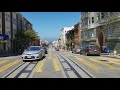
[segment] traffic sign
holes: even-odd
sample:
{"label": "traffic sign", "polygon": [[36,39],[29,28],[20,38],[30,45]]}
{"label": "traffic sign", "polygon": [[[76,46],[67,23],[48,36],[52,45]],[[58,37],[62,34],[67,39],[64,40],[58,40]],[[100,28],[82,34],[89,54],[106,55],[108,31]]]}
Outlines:
{"label": "traffic sign", "polygon": [[0,34],[0,40],[9,40],[9,36],[5,34]]}

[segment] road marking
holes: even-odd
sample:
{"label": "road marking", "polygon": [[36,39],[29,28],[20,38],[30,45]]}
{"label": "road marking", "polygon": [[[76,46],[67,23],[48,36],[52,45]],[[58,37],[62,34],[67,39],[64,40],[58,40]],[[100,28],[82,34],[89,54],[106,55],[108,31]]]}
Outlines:
{"label": "road marking", "polygon": [[0,61],[0,64],[3,64],[9,61],[10,60],[3,60],[5,61]]}
{"label": "road marking", "polygon": [[60,65],[58,61],[58,59],[52,52],[52,56],[50,57],[52,57],[52,61],[55,71],[60,71]]}
{"label": "road marking", "polygon": [[20,60],[16,60],[0,68],[0,72],[2,72],[16,64],[20,62]]}
{"label": "road marking", "polygon": [[120,69],[120,68],[115,67],[110,65],[98,60],[91,58],[87,59],[90,60],[94,62],[98,63],[104,66],[108,67],[108,68],[113,70]]}
{"label": "road marking", "polygon": [[[11,72],[14,71],[14,72],[11,74],[10,75],[8,74],[4,76],[7,76],[7,78],[15,78],[16,75],[19,74],[19,72],[21,72],[30,62],[26,62],[26,63],[24,63],[24,64],[23,63],[19,66],[19,68],[17,68],[16,70],[14,69]],[[23,65],[22,65],[23,64]],[[22,66],[21,66],[22,65]],[[9,75],[9,76],[8,75]]]}
{"label": "road marking", "polygon": [[116,59],[104,57],[104,60],[108,60],[107,61],[115,64],[120,65],[120,60],[118,59]]}
{"label": "road marking", "polygon": [[81,58],[76,58],[74,59],[78,60],[88,66],[94,70],[100,70],[100,67],[97,66]]}
{"label": "road marking", "polygon": [[45,64],[45,60],[41,60],[43,61],[40,61],[37,65],[35,69],[35,72],[39,73],[42,72],[43,67]]}
{"label": "road marking", "polygon": [[49,51],[48,58],[49,59],[51,59],[51,51]]}
{"label": "road marking", "polygon": [[28,70],[32,70],[34,68],[35,64],[31,64],[25,69]]}
{"label": "road marking", "polygon": [[17,78],[26,78],[27,77],[29,73],[23,73]]}
{"label": "road marking", "polygon": [[52,60],[54,67],[55,71],[60,71],[60,65],[57,61],[56,59],[52,59]]}

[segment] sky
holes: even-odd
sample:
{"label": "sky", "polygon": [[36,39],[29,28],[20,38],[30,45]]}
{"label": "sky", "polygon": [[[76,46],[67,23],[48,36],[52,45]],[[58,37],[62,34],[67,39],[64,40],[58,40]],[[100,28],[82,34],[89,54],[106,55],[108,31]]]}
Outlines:
{"label": "sky", "polygon": [[33,24],[33,28],[37,33],[38,31],[39,37],[40,35],[41,40],[55,40],[59,38],[60,34],[60,30],[64,27],[69,27],[73,26],[77,23],[80,22],[80,12],[20,12],[23,16]]}

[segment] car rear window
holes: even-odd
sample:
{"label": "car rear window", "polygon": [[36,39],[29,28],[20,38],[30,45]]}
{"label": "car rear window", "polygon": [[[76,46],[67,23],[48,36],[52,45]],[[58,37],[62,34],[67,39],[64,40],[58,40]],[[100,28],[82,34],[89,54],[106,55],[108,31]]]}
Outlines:
{"label": "car rear window", "polygon": [[94,48],[97,49],[99,47],[97,46],[90,46],[90,48]]}

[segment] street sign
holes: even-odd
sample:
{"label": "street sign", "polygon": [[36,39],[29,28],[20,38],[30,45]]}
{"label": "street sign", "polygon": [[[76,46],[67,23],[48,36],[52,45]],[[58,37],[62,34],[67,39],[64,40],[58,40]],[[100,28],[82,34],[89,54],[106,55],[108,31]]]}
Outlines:
{"label": "street sign", "polygon": [[5,34],[0,34],[0,43],[4,43],[8,41],[6,40],[9,40],[9,36]]}
{"label": "street sign", "polygon": [[5,34],[0,34],[0,40],[9,40],[9,36]]}

